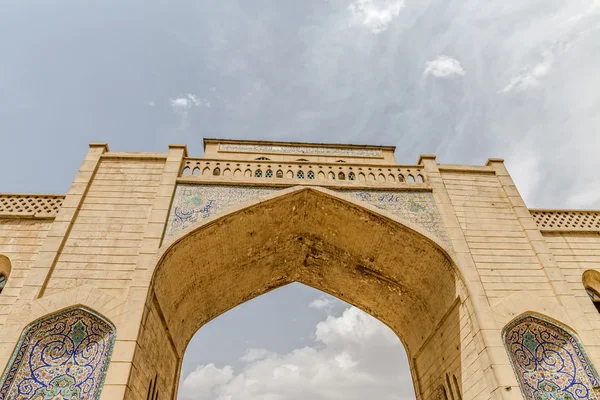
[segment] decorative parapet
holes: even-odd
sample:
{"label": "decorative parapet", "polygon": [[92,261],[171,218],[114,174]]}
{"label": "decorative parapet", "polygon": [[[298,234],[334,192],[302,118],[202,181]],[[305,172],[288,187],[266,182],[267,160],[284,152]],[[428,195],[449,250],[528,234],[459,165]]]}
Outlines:
{"label": "decorative parapet", "polygon": [[530,212],[536,222],[538,228],[542,231],[572,231],[595,232],[600,232],[600,211],[572,210],[555,210],[531,209]]}
{"label": "decorative parapet", "polygon": [[0,217],[50,218],[54,218],[60,209],[65,196],[61,195],[27,194],[0,194]]}
{"label": "decorative parapet", "polygon": [[283,186],[291,186],[309,182],[317,186],[325,186],[336,185],[342,181],[346,184],[360,186],[366,184],[370,186],[379,184],[384,185],[411,184],[417,186],[426,184],[427,180],[423,166],[373,165],[342,163],[321,163],[315,164],[308,162],[284,162],[246,161],[186,158],[180,172],[180,177],[191,183],[195,180],[203,183],[218,182],[224,182],[231,183],[237,180],[246,184],[261,184]]}

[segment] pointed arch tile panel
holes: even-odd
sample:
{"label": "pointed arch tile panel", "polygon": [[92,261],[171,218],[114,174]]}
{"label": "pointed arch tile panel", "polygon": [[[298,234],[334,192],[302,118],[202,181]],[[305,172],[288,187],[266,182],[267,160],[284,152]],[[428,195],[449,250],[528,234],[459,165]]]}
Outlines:
{"label": "pointed arch tile panel", "polygon": [[18,399],[27,400],[73,399],[82,400],[97,400],[100,396],[113,348],[116,335],[115,327],[100,316],[82,307],[73,307],[45,317],[31,324],[24,330],[0,383],[0,400]]}
{"label": "pointed arch tile panel", "polygon": [[[272,194],[283,189],[278,187],[256,186],[179,184],[172,204],[165,234],[165,238],[169,238],[203,219],[224,213],[234,206]],[[440,238],[447,248],[451,248],[447,233],[432,194],[428,192],[416,191],[380,191],[374,190],[364,191],[336,190],[340,195],[354,201],[363,201],[399,217],[417,224]]]}
{"label": "pointed arch tile panel", "polygon": [[366,191],[362,190],[352,191],[339,191],[350,198],[367,202],[375,207],[386,211],[401,218],[412,222],[420,226],[439,237],[449,250],[451,247],[448,235],[433,196],[431,192],[407,191],[384,191],[372,190]]}
{"label": "pointed arch tile panel", "polygon": [[597,390],[599,385],[598,375],[580,343],[574,335],[566,329],[544,318],[531,314],[527,314],[510,323],[504,330],[503,337],[505,346],[521,388],[524,398],[528,400],[575,399],[599,399]]}

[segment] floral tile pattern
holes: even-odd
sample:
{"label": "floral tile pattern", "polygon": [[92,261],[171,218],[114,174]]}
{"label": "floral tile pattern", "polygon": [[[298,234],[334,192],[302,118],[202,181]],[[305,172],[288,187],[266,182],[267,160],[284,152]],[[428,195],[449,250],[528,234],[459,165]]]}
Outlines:
{"label": "floral tile pattern", "polygon": [[432,193],[428,192],[412,191],[379,191],[375,190],[363,191],[346,191],[339,191],[346,196],[354,199],[364,201],[379,209],[384,210],[398,217],[414,223],[420,226],[429,232],[439,237],[446,247],[450,249],[450,242],[444,225],[434,199]]}
{"label": "floral tile pattern", "polygon": [[545,319],[531,315],[527,315],[510,324],[505,330],[504,337],[504,342],[525,398],[529,400],[545,400],[598,399],[598,395],[595,391],[599,384],[598,375],[578,340],[565,329]]}
{"label": "floral tile pattern", "polygon": [[203,219],[216,215],[221,214],[226,210],[236,205],[258,198],[263,197],[280,190],[281,188],[271,187],[236,186],[214,185],[202,185],[178,184],[170,212],[165,235],[167,238],[176,234]]}
{"label": "floral tile pattern", "polygon": [[116,335],[114,327],[102,318],[80,307],[65,310],[42,319],[32,324],[24,331],[0,384],[0,400],[56,400],[97,400],[100,396]]}
{"label": "floral tile pattern", "polygon": [[[192,225],[205,218],[224,213],[233,206],[255,199],[269,195],[282,189],[275,187],[208,185],[181,184],[177,186],[168,221],[165,238],[171,237]],[[379,191],[375,190],[361,191],[338,190],[341,196],[354,200],[363,201],[401,218],[406,219],[422,227],[440,238],[445,245],[450,248],[449,239],[436,205],[432,194],[428,192],[416,191]]]}

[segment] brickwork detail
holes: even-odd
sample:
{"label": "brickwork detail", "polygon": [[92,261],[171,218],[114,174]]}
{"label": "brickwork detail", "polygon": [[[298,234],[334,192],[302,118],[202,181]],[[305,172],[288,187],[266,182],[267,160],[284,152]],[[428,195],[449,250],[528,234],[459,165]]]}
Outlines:
{"label": "brickwork detail", "polygon": [[65,196],[49,195],[38,195],[4,194],[0,194],[0,214],[5,213],[32,214],[36,216],[55,216],[60,209]]}
{"label": "brickwork detail", "polygon": [[536,210],[530,210],[531,213],[538,226],[541,230],[554,230],[558,231],[562,230],[589,231],[600,231],[600,211],[580,211],[574,210],[570,211]]}
{"label": "brickwork detail", "polygon": [[561,327],[547,320],[531,315],[527,315],[510,324],[504,331],[504,341],[525,398],[529,400],[572,399],[598,399],[598,395],[594,390],[598,385],[598,376],[591,362],[588,358],[582,346],[574,336]]}
{"label": "brickwork detail", "polygon": [[81,308],[72,308],[57,314],[51,315],[33,324],[24,331],[2,380],[0,388],[0,400],[18,399],[27,400],[49,400],[53,399],[76,400],[95,400],[99,398],[109,363],[115,338],[115,329],[101,317]]}
{"label": "brickwork detail", "polygon": [[346,156],[369,157],[380,157],[383,153],[378,149],[366,149],[342,148],[328,147],[296,146],[263,145],[257,144],[219,144],[219,150],[222,151],[252,153],[292,154],[312,155],[335,156]]}

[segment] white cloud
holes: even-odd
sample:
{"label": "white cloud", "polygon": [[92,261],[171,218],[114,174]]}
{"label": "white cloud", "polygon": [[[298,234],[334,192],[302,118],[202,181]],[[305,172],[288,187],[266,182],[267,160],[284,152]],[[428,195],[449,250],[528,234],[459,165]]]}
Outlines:
{"label": "white cloud", "polygon": [[352,14],[351,24],[366,26],[372,33],[377,34],[386,30],[392,20],[398,16],[405,5],[403,0],[356,0],[347,7]]}
{"label": "white cloud", "polygon": [[156,105],[154,101],[147,101],[146,104],[150,107],[155,107]]}
{"label": "white cloud", "polygon": [[543,61],[539,62],[532,67],[525,68],[523,73],[513,78],[508,85],[501,90],[500,93],[517,92],[539,87],[541,80],[549,74],[551,70],[553,62],[553,55],[549,52],[545,52]]}
{"label": "white cloud", "polygon": [[392,331],[382,323],[354,307],[350,307],[339,317],[330,316],[316,326],[314,346],[299,348],[285,354],[279,354],[260,349],[249,349],[242,358],[245,363],[244,369],[235,375],[229,365],[219,369],[212,364],[199,366],[184,379],[180,388],[180,398],[187,400],[302,400],[306,399],[331,400],[343,398],[349,400],[362,400],[366,398],[374,398],[382,400],[401,400],[414,398],[408,365],[402,344]]}
{"label": "white cloud", "polygon": [[323,295],[318,298],[314,300],[309,304],[309,308],[311,308],[319,310],[324,310],[329,311],[340,301],[335,298],[331,296]]}
{"label": "white cloud", "polygon": [[204,366],[200,366],[195,370],[188,374],[182,383],[182,386],[190,395],[189,399],[213,399],[215,387],[216,388],[231,381],[234,375],[233,369],[229,366],[222,368],[218,368],[212,363]]}
{"label": "white cloud", "polygon": [[212,104],[206,99],[202,99],[193,94],[188,94],[174,99],[170,99],[170,103],[172,108],[175,112],[182,113],[187,113],[187,109],[188,110],[194,107],[203,106],[210,108]]}
{"label": "white cloud", "polygon": [[273,354],[265,349],[248,349],[244,355],[241,359],[243,361],[247,363],[248,363],[263,359]]}
{"label": "white cloud", "polygon": [[188,94],[175,98],[169,99],[170,104],[173,111],[178,115],[180,119],[179,124],[180,129],[185,129],[188,125],[188,116],[189,112],[192,108],[197,107],[203,106],[207,108],[211,108],[211,103],[206,99],[200,98],[194,94],[188,93]]}
{"label": "white cloud", "polygon": [[453,76],[457,75],[464,76],[465,72],[461,65],[459,61],[451,57],[443,55],[439,55],[435,60],[426,62],[425,65],[425,69],[423,73],[424,76],[428,76],[431,75],[435,77],[444,78]]}

